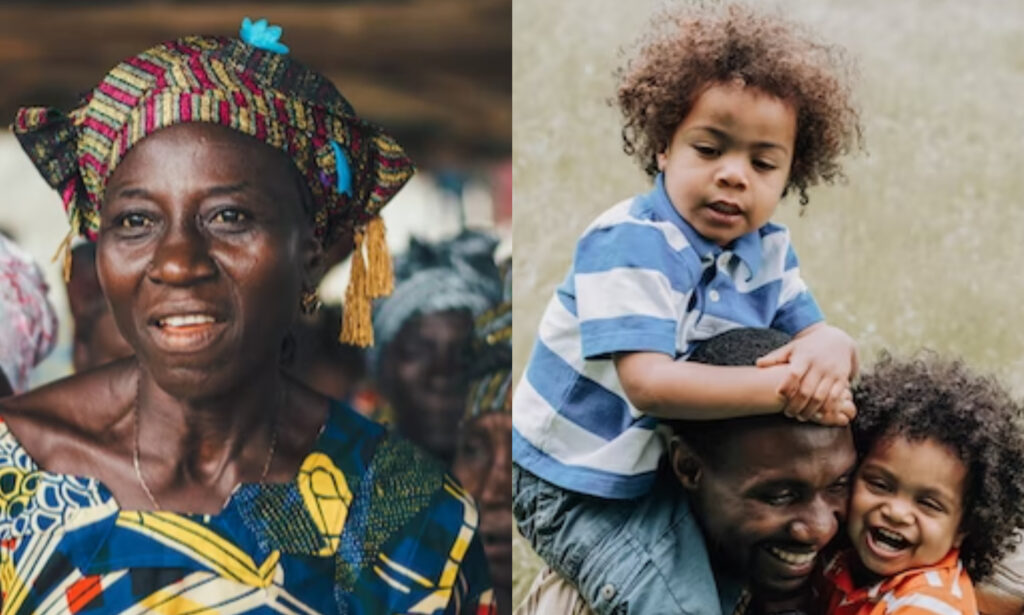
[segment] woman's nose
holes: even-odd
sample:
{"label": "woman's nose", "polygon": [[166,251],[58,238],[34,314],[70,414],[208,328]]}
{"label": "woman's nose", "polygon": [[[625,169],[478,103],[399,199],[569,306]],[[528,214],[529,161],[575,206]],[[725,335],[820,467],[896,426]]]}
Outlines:
{"label": "woman's nose", "polygon": [[495,443],[492,459],[492,464],[486,476],[480,496],[481,504],[488,503],[507,504],[511,509],[512,489],[512,468],[510,447]]}
{"label": "woman's nose", "polygon": [[190,222],[174,225],[167,230],[157,243],[148,271],[150,279],[156,282],[171,285],[189,285],[216,275],[216,265],[210,255],[208,242],[197,225]]}

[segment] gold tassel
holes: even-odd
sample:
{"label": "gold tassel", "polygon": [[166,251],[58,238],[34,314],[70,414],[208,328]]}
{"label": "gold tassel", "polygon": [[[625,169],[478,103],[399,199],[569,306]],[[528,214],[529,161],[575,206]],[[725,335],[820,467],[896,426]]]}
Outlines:
{"label": "gold tassel", "polygon": [[379,216],[374,216],[367,225],[368,290],[371,298],[377,298],[389,295],[393,291],[394,281],[391,258],[386,241],[386,229],[383,219]]}
{"label": "gold tassel", "polygon": [[74,236],[74,231],[72,228],[65,236],[58,246],[56,251],[50,261],[55,263],[59,257],[63,257],[62,265],[63,269],[63,277],[66,284],[70,281],[72,264],[71,243]]}
{"label": "gold tassel", "polygon": [[341,332],[339,338],[340,342],[362,347],[373,345],[373,332],[367,270],[363,255],[363,248],[367,233],[363,230],[357,230],[355,234],[350,277],[345,297]]}

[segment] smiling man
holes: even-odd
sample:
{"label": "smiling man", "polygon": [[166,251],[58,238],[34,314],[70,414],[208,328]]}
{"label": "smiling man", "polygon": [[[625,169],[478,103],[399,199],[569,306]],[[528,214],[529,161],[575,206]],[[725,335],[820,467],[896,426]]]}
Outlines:
{"label": "smiling man", "polygon": [[[800,422],[778,415],[712,421],[671,422],[672,444],[652,494],[641,499],[610,504],[620,509],[619,523],[665,527],[664,522],[650,523],[658,515],[668,515],[677,539],[657,541],[657,548],[674,549],[671,559],[684,562],[685,575],[667,581],[684,612],[718,615],[766,613],[802,608],[818,553],[835,536],[846,507],[849,478],[857,459],[849,429]],[[594,612],[667,613],[666,605],[645,602],[642,595],[626,605],[616,598],[645,575],[665,575],[654,563],[666,559],[660,555],[640,562],[621,556],[602,561],[586,557],[579,564],[581,585],[598,576],[606,580],[593,604]],[[767,329],[737,329],[708,340],[691,356],[691,360],[718,365],[752,365],[757,358],[787,342],[789,336]],[[517,613],[591,613],[577,590],[552,571],[543,571]],[[533,513],[546,516],[563,514],[555,503]]]}

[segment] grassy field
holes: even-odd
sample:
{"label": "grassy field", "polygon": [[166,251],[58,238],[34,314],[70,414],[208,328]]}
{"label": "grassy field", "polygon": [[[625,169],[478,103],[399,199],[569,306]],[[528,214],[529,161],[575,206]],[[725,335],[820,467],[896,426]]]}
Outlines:
{"label": "grassy field", "polygon": [[[856,89],[865,128],[866,153],[847,160],[848,184],[813,188],[810,205],[802,217],[795,201],[783,203],[774,219],[789,226],[801,259],[802,271],[830,320],[860,341],[862,361],[868,365],[882,348],[902,354],[924,347],[962,356],[974,367],[997,374],[1019,394],[1024,392],[1024,329],[1017,326],[1024,279],[1024,178],[1024,3],[1010,0],[967,2],[960,0],[788,0],[756,3],[812,26],[825,39],[844,45],[859,62],[860,76]],[[518,374],[525,363],[544,304],[565,273],[576,236],[597,214],[619,200],[646,188],[646,178],[621,151],[619,113],[607,104],[616,87],[612,73],[649,18],[664,3],[647,0],[515,0],[514,9],[513,117],[515,202],[515,369]],[[538,562],[520,540],[515,549],[517,602],[531,581]]]}

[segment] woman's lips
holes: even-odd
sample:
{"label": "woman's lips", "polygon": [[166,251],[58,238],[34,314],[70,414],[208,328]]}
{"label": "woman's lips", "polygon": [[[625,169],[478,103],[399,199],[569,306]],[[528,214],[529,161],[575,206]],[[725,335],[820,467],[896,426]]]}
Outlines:
{"label": "woman's lips", "polygon": [[211,345],[219,338],[226,328],[226,323],[219,321],[211,314],[179,314],[165,316],[158,319],[150,326],[151,336],[158,347],[167,352],[178,353],[187,353],[199,351]]}

